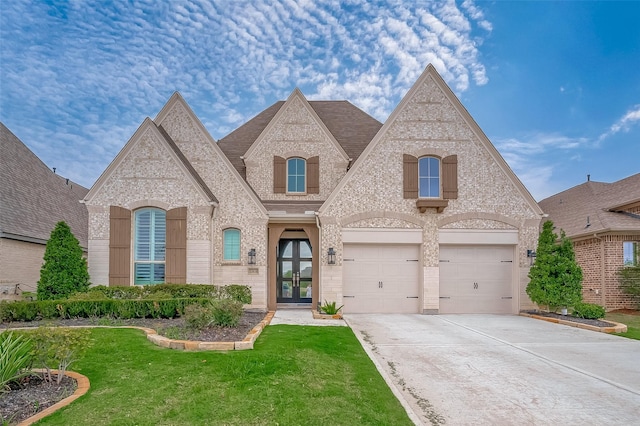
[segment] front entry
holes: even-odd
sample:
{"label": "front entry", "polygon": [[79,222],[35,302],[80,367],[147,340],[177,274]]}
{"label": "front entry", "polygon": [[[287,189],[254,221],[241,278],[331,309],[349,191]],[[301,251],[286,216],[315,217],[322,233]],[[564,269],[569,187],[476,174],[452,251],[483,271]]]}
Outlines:
{"label": "front entry", "polygon": [[277,303],[312,303],[312,249],[308,239],[281,239],[278,244],[277,257]]}

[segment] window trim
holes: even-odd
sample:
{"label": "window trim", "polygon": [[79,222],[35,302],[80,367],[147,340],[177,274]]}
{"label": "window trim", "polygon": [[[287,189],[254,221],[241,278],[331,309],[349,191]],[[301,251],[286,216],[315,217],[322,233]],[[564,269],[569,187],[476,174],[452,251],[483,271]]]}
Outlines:
{"label": "window trim", "polygon": [[[442,159],[436,156],[432,155],[426,155],[418,158],[418,179],[417,183],[418,189],[418,199],[442,199],[443,192],[442,183]],[[435,197],[430,195],[424,196],[422,195],[421,186],[421,181],[423,177],[420,173],[421,169],[420,165],[421,165],[422,160],[429,160],[431,159],[436,160],[438,165],[438,173],[437,177],[438,181],[438,193]],[[430,180],[435,178],[435,176],[430,175],[424,176],[424,178]]]}
{"label": "window trim", "polygon": [[[145,207],[133,211],[133,219],[132,223],[133,229],[132,235],[133,239],[133,248],[132,252],[133,262],[132,261],[133,275],[132,279],[134,285],[152,285],[161,284],[166,281],[166,246],[167,242],[166,225],[166,211],[162,209],[154,207]],[[144,259],[142,260],[137,259],[139,243],[138,235],[139,231],[139,215],[145,212],[150,212],[149,237],[149,260]],[[155,279],[154,268],[151,266],[150,278],[150,282],[139,282],[137,278],[136,269],[138,264],[153,265],[159,264],[164,265],[162,280]],[[164,228],[164,246],[163,251],[164,255],[162,260],[156,260],[155,257],[157,251],[155,237],[156,239],[156,216],[158,212],[162,212],[165,221]]]}
{"label": "window trim", "polygon": [[[286,180],[285,184],[286,190],[286,194],[291,195],[307,195],[308,173],[308,165],[307,159],[300,157],[291,157],[286,160]],[[294,160],[298,160],[303,162],[304,166],[304,174],[302,175],[304,179],[303,187],[303,191],[291,191],[289,185],[290,174],[289,170],[290,162]],[[299,174],[293,175],[297,177],[302,176]]]}
{"label": "window trim", "polygon": [[[226,263],[241,263],[242,232],[239,228],[231,227],[227,227],[222,232],[222,261]],[[234,247],[234,249],[237,249],[237,258],[227,258],[226,242],[227,238],[227,233],[233,231],[237,232],[238,237],[237,238],[237,248]]]}

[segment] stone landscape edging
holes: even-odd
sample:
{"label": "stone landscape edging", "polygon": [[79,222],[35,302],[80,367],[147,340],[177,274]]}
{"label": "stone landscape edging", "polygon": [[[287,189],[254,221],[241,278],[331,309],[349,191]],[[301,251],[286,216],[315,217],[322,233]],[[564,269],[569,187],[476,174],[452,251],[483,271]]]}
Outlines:
{"label": "stone landscape edging", "polygon": [[[70,404],[77,399],[87,393],[90,387],[90,380],[85,376],[76,372],[66,370],[65,375],[76,380],[77,388],[73,394],[59,401],[53,405],[24,420],[17,425],[20,426],[28,426],[43,418],[52,414],[56,411]],[[34,369],[33,372],[44,372],[44,369]],[[58,370],[51,370],[53,373],[58,374]]]}
{"label": "stone landscape edging", "polygon": [[593,331],[608,333],[623,333],[627,332],[627,325],[608,320],[605,321],[614,324],[614,326],[608,327],[599,327],[587,324],[572,321],[532,314],[522,312],[518,314],[521,316],[542,320],[549,322],[561,324]]}
{"label": "stone landscape edging", "polygon": [[341,313],[333,314],[333,315],[321,313],[314,309],[312,309],[312,314],[314,319],[343,319],[343,317]]}

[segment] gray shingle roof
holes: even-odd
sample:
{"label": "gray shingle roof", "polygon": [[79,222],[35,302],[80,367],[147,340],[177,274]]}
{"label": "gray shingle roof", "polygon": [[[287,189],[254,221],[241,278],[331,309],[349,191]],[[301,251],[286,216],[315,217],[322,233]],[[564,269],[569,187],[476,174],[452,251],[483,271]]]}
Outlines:
{"label": "gray shingle roof", "polygon": [[[320,119],[349,156],[355,161],[382,126],[377,120],[347,101],[308,101]],[[240,157],[244,155],[284,104],[284,101],[280,100],[228,135],[218,141],[218,145],[234,166],[238,170],[242,177],[246,179],[246,170]]]}
{"label": "gray shingle roof", "polygon": [[612,183],[589,181],[554,195],[539,202],[540,207],[549,215],[548,219],[552,220],[557,229],[563,229],[569,237],[574,238],[601,232],[616,232],[620,233],[629,232],[640,233],[640,216],[612,210],[619,210],[619,206],[631,204],[640,200],[640,173]]}
{"label": "gray shingle roof", "polygon": [[79,201],[89,192],[87,188],[53,173],[39,158],[2,123],[0,122],[0,181],[0,236],[36,242],[46,242],[57,222],[64,220],[70,227],[83,248],[87,248],[88,218],[86,206]]}

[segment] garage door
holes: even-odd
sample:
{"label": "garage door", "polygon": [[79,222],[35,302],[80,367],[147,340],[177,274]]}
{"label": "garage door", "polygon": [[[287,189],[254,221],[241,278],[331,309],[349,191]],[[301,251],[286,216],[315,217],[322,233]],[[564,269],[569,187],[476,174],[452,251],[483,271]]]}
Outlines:
{"label": "garage door", "polygon": [[420,245],[370,244],[345,244],[344,249],[343,277],[344,313],[419,313],[419,274],[420,268],[419,255]]}
{"label": "garage door", "polygon": [[513,292],[512,288],[513,264],[513,246],[440,246],[440,289],[440,313],[512,313]]}

